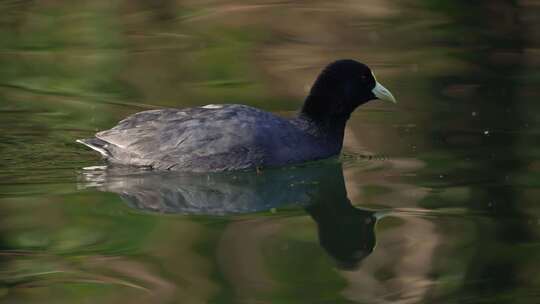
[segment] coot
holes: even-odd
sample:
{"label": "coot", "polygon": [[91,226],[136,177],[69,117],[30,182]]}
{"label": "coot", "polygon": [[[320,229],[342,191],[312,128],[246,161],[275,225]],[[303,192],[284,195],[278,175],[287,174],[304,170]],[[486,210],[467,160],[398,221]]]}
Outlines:
{"label": "coot", "polygon": [[214,172],[286,165],[327,158],[338,154],[342,148],[345,125],[352,112],[360,105],[374,99],[396,102],[392,94],[378,82],[369,67],[355,60],[348,59],[336,61],[328,65],[320,74],[313,85],[297,117],[289,119],[249,106],[236,104],[210,105],[184,109],[162,109],[139,112],[124,119],[111,129],[99,132],[93,138],[83,139],[76,141],[98,151],[109,163],[147,167],[158,170],[172,170],[194,172]]}

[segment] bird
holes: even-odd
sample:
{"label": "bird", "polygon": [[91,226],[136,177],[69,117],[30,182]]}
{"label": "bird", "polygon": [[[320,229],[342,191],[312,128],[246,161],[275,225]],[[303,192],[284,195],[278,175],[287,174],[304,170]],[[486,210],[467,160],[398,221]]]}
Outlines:
{"label": "bird", "polygon": [[96,133],[95,137],[75,140],[99,153],[110,165],[125,165],[157,170],[166,170],[190,172],[216,172],[259,169],[291,165],[338,156],[342,148],[346,123],[355,109],[359,106],[375,99],[397,103],[390,91],[377,81],[375,75],[367,65],[352,59],[341,59],[328,64],[320,73],[314,82],[298,114],[292,118],[285,118],[257,108],[240,104],[213,104],[183,109],[169,108],[150,110],[136,113],[122,120],[113,128]]}

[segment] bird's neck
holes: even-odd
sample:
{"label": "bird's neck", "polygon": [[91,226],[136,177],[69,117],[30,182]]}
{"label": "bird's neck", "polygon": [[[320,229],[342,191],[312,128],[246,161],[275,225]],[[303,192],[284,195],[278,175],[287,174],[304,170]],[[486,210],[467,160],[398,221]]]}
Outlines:
{"label": "bird's neck", "polygon": [[324,145],[333,149],[338,153],[342,149],[346,123],[349,117],[350,116],[329,116],[323,117],[310,115],[302,110],[294,120],[296,125],[300,127],[305,131],[313,136]]}

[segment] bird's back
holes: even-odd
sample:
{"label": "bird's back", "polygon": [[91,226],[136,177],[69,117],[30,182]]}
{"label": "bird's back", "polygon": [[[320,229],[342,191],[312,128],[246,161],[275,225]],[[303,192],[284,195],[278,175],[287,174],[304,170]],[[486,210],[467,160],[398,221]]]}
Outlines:
{"label": "bird's back", "polygon": [[106,156],[111,162],[131,165],[148,166],[158,169],[193,171],[217,171],[234,170],[271,165],[278,165],[305,160],[299,159],[306,156],[297,146],[305,146],[310,136],[300,130],[288,120],[249,106],[239,105],[208,105],[208,106],[185,109],[165,109],[140,112],[125,119],[112,129],[97,133],[93,145],[105,150]]}

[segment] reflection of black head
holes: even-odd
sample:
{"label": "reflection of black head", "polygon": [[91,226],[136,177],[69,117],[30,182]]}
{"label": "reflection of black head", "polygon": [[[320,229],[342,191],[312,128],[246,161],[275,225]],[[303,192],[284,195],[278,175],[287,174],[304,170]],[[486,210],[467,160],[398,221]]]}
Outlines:
{"label": "reflection of black head", "polygon": [[306,208],[307,211],[318,224],[319,241],[321,245],[336,261],[339,267],[352,270],[356,268],[364,258],[372,252],[375,245],[375,232],[374,230],[376,219],[373,212],[359,209],[352,206],[347,196],[342,172],[340,167],[339,179],[334,175],[332,179],[327,180],[321,184],[322,189],[317,196],[313,198],[312,204]]}
{"label": "reflection of black head", "polygon": [[347,202],[348,206],[335,206],[341,202],[330,201],[325,203],[313,205],[308,208],[308,211],[318,224],[319,240],[321,245],[332,257],[336,259],[338,266],[344,269],[355,269],[365,257],[366,257],[372,252],[375,245],[375,233],[374,231],[375,219],[373,212],[361,210],[353,207]]}

